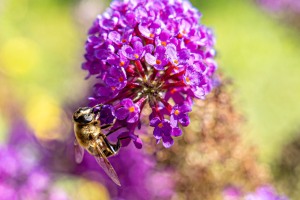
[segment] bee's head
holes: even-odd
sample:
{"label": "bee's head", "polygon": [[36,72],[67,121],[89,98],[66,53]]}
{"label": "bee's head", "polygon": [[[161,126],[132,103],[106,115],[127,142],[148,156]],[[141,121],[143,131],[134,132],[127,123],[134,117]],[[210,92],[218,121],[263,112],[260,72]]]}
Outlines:
{"label": "bee's head", "polygon": [[74,122],[82,124],[88,124],[93,121],[93,120],[95,116],[95,114],[93,112],[93,108],[89,107],[82,107],[78,109],[77,109],[73,115],[73,118]]}

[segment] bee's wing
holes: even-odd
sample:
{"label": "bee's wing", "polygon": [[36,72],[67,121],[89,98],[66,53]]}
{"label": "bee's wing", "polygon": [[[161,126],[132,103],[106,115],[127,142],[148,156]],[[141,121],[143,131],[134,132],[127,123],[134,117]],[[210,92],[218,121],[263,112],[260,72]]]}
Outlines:
{"label": "bee's wing", "polygon": [[98,145],[95,145],[98,155],[99,156],[95,156],[95,158],[97,162],[102,168],[109,177],[119,186],[121,186],[118,176],[113,167],[101,149]]}
{"label": "bee's wing", "polygon": [[75,160],[77,164],[78,162],[78,164],[82,162],[84,154],[84,148],[79,145],[76,139],[75,138],[74,144],[75,156]]}

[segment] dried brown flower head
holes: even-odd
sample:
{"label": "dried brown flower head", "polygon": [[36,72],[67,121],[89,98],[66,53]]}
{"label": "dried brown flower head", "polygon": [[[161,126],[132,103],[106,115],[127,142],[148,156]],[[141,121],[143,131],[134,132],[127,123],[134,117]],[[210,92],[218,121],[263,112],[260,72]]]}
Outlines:
{"label": "dried brown flower head", "polygon": [[246,191],[252,190],[258,186],[266,182],[267,177],[266,173],[257,161],[257,154],[255,148],[244,143],[240,134],[240,128],[243,123],[243,118],[235,109],[233,104],[232,97],[231,85],[229,80],[220,80],[221,84],[208,96],[206,100],[196,102],[194,106],[193,112],[190,113],[191,125],[185,129],[184,137],[179,139],[171,149],[160,149],[157,154],[158,160],[163,164],[175,168],[178,195],[176,199],[197,199],[214,200],[220,198],[223,190],[226,186],[234,185],[242,188]]}

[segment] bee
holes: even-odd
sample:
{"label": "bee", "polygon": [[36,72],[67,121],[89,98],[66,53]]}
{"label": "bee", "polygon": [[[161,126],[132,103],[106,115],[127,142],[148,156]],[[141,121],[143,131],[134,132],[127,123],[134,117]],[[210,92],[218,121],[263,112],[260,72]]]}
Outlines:
{"label": "bee", "polygon": [[77,163],[81,163],[83,159],[84,153],[84,149],[94,156],[97,162],[100,166],[105,172],[117,185],[121,186],[118,176],[113,167],[107,158],[113,156],[117,154],[121,147],[120,140],[125,138],[119,138],[116,144],[111,144],[107,138],[107,136],[115,131],[109,131],[106,135],[101,132],[101,129],[105,129],[112,126],[111,124],[101,126],[100,119],[99,121],[102,104],[99,104],[93,107],[81,107],[74,112],[73,116],[74,128],[75,136],[76,138],[74,142],[75,156],[75,160]]}

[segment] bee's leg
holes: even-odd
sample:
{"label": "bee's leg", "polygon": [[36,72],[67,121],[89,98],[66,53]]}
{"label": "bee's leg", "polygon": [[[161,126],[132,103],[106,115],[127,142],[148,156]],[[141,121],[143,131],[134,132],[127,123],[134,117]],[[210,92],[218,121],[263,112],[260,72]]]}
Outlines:
{"label": "bee's leg", "polygon": [[124,136],[126,137],[122,137],[118,138],[116,146],[118,150],[122,145],[121,144],[121,140],[130,139],[132,138],[129,136]]}
{"label": "bee's leg", "polygon": [[[116,118],[115,118],[112,123],[108,124],[106,124],[100,127],[101,129],[105,129],[110,128],[115,124],[116,120]],[[117,130],[118,130],[118,129],[117,128]]]}
{"label": "bee's leg", "polygon": [[101,129],[105,129],[109,128],[113,126],[113,124],[106,124],[100,127]]}
{"label": "bee's leg", "polygon": [[109,131],[106,135],[107,136],[108,136],[113,133],[122,128],[124,127],[121,126],[119,127]]}

